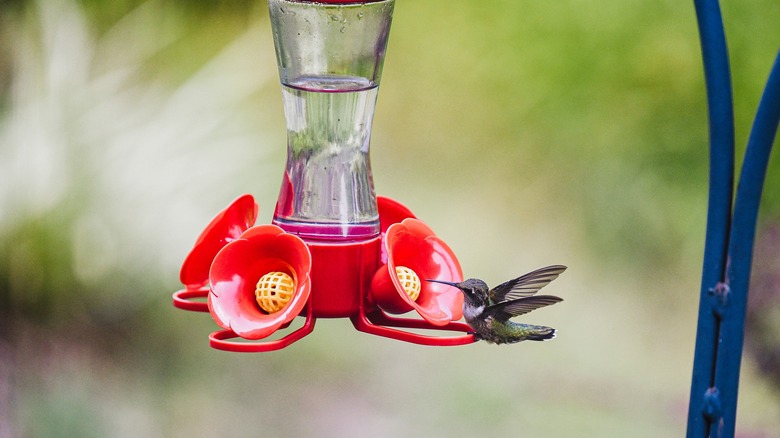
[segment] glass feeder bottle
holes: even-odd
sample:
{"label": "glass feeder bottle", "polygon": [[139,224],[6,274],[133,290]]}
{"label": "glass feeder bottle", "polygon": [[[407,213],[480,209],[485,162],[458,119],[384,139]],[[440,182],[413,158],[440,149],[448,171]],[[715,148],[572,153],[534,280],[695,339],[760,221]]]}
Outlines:
{"label": "glass feeder bottle", "polygon": [[268,0],[282,91],[287,133],[287,159],[285,172],[273,219],[274,224],[309,241],[355,241],[372,239],[379,235],[379,221],[369,155],[369,143],[373,117],[393,10],[394,0],[352,3],[319,1]]}

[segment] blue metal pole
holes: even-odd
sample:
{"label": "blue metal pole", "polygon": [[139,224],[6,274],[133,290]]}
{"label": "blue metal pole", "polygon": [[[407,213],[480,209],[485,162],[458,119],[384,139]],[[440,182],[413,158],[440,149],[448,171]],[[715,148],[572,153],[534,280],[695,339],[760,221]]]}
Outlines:
{"label": "blue metal pole", "polygon": [[734,123],[732,90],[727,46],[720,9],[717,0],[695,0],[706,83],[709,118],[710,157],[708,214],[697,332],[688,419],[688,437],[705,437],[709,435],[711,422],[717,417],[717,403],[713,403],[712,389],[714,385],[715,361],[717,354],[720,318],[716,290],[725,277],[726,256],[731,215],[734,173]]}
{"label": "blue metal pole", "polygon": [[734,208],[733,219],[729,240],[729,257],[727,263],[727,294],[723,297],[724,313],[716,363],[714,387],[719,388],[722,411],[722,420],[718,426],[718,436],[734,436],[739,378],[744,335],[744,329],[756,225],[767,167],[780,120],[780,53],[778,53],[759,105],[749,139],[741,172]]}
{"label": "blue metal pole", "polygon": [[733,211],[731,201],[733,191],[734,147],[733,106],[728,55],[721,13],[717,0],[695,0],[707,88],[710,129],[710,183],[708,217],[697,333],[688,420],[688,437],[733,436],[735,431],[739,378],[744,335],[744,327],[756,224],[769,158],[780,120],[780,53],[778,53],[758,108],[746,151]]}

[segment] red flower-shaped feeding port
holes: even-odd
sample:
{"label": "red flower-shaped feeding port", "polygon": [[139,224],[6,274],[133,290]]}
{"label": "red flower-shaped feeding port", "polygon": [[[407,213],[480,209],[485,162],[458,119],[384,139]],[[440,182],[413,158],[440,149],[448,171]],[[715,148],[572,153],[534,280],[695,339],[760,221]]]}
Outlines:
{"label": "red flower-shaped feeding port", "polygon": [[209,292],[208,281],[211,264],[218,252],[228,243],[236,239],[254,224],[258,214],[259,208],[252,195],[246,194],[237,198],[226,208],[214,217],[201,233],[183,263],[180,272],[180,279],[186,288],[173,293],[173,302],[176,307],[186,310],[208,312],[207,302],[193,300],[207,297]]}
{"label": "red flower-shaped feeding port", "polygon": [[381,196],[377,196],[377,203],[382,241],[380,258],[382,264],[386,264],[388,260],[386,246],[386,238],[387,230],[394,224],[399,223],[408,218],[416,218],[409,208],[399,202],[389,198]]}
{"label": "red flower-shaped feeding port", "polygon": [[378,270],[372,281],[371,296],[380,308],[390,313],[404,313],[414,309],[426,321],[435,326],[443,326],[462,317],[463,295],[458,291],[445,285],[424,281],[430,279],[452,282],[463,281],[462,270],[452,250],[423,222],[411,217],[388,227],[385,244],[388,257],[387,264]]}
{"label": "red flower-shaped feeding port", "polygon": [[[211,266],[209,279],[211,286],[208,303],[212,316],[218,325],[245,339],[257,340],[267,337],[299,315],[307,302],[311,288],[310,276],[311,266],[311,256],[306,244],[297,236],[285,233],[281,228],[273,225],[261,225],[249,229],[227,245],[218,253]],[[273,289],[273,278],[288,278],[289,294],[280,286],[279,294],[287,294],[278,308],[262,309],[260,292],[270,280]]]}

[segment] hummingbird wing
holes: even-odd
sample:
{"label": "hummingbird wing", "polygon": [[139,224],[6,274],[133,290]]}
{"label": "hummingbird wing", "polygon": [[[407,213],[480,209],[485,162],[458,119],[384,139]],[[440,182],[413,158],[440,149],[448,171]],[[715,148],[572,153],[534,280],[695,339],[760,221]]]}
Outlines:
{"label": "hummingbird wing", "polygon": [[542,288],[551,282],[568,268],[562,265],[553,265],[541,268],[514,279],[510,280],[499,285],[489,291],[489,298],[491,303],[498,303],[515,300],[519,298],[529,297],[535,294]]}
{"label": "hummingbird wing", "polygon": [[560,297],[549,295],[540,295],[538,296],[526,297],[494,304],[489,306],[484,310],[484,314],[491,316],[499,320],[506,321],[513,317],[525,314],[537,309],[544,307],[563,301]]}

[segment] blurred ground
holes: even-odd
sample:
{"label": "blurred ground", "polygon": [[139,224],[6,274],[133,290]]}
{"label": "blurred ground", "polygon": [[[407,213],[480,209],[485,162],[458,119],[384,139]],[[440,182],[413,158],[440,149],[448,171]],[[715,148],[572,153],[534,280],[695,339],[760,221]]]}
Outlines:
{"label": "blurred ground", "polygon": [[[239,194],[252,192],[261,205],[259,223],[269,223],[284,168],[285,132],[273,46],[264,2],[239,1],[192,5],[170,1],[0,1],[0,436],[386,436],[509,435],[535,437],[576,436],[679,436],[684,434],[692,364],[705,219],[707,118],[693,3],[669,0],[632,2],[534,1],[397,1],[372,138],[372,168],[378,193],[403,201],[457,252],[466,275],[482,277],[491,285],[546,264],[563,263],[571,268],[549,288],[567,301],[529,316],[526,320],[560,328],[555,342],[499,347],[480,344],[455,348],[426,348],[358,334],[345,320],[318,321],[315,333],[282,352],[256,355],[227,354],[208,348],[207,335],[216,327],[208,316],[174,310],[169,294],[178,288],[178,267],[205,223]],[[780,7],[772,0],[723,3],[733,67],[738,146],[744,145],[760,93],[780,41]],[[737,430],[744,437],[779,437],[780,397],[760,359],[744,356]],[[769,233],[780,216],[780,174],[773,155],[759,225]],[[776,267],[777,251],[757,251],[756,267],[765,275]]]}

